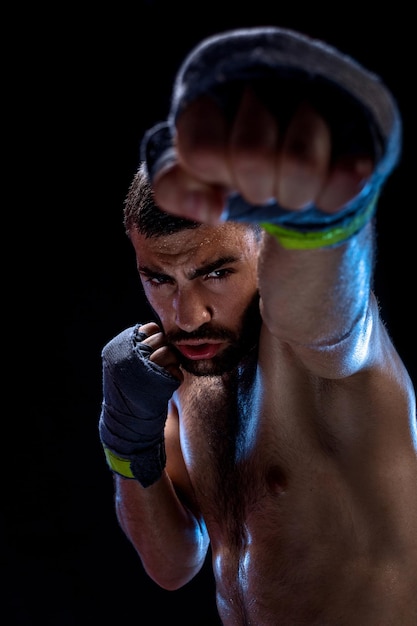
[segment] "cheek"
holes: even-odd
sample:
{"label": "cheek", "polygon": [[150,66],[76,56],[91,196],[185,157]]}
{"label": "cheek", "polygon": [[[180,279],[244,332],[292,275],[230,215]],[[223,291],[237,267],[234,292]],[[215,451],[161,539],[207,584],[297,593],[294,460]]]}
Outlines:
{"label": "cheek", "polygon": [[234,288],[229,289],[224,293],[222,297],[217,300],[216,307],[219,315],[230,326],[238,326],[244,313],[253,300],[256,289],[256,283],[248,281]]}
{"label": "cheek", "polygon": [[169,299],[161,293],[156,290],[144,287],[144,293],[147,300],[150,306],[159,318],[164,328],[169,318],[169,313],[172,309],[171,303]]}

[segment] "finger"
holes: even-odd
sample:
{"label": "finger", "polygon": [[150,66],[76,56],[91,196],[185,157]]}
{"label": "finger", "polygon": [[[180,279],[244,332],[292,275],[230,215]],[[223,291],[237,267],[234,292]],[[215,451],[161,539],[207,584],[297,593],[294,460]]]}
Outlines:
{"label": "finger", "polygon": [[180,368],[178,359],[167,345],[164,345],[155,350],[150,356],[150,360],[154,363],[165,369],[173,376],[178,379],[182,381],[183,379],[183,374]]}
{"label": "finger", "polygon": [[372,173],[374,165],[373,160],[369,157],[345,157],[337,162],[332,169],[324,187],[318,197],[316,204],[325,212],[332,213],[338,210],[359,193]]}
{"label": "finger", "polygon": [[292,118],[286,131],[279,160],[276,193],[277,200],[283,207],[293,210],[302,209],[310,203],[315,201],[325,183],[327,177],[331,154],[331,137],[329,128],[322,117],[307,103],[303,103],[299,107]]}
{"label": "finger", "polygon": [[200,181],[183,169],[180,165],[176,164],[158,174],[154,180],[154,195],[157,205],[166,211],[175,215],[197,221],[208,223],[216,223],[220,218],[225,204],[228,191],[218,185],[213,185]]}
{"label": "finger", "polygon": [[228,137],[229,133],[227,121],[219,106],[208,96],[202,96],[191,103],[179,116],[176,123],[176,147],[180,164],[194,177],[200,181],[230,188],[233,182],[228,164]]}
{"label": "finger", "polygon": [[163,333],[160,331],[158,332],[157,332],[147,336],[141,343],[148,345],[152,350],[153,352],[162,346],[166,345],[165,337]]}
{"label": "finger", "polygon": [[139,327],[139,332],[143,333],[149,336],[159,332],[162,331],[156,322],[149,322],[145,324],[144,324]]}
{"label": "finger", "polygon": [[149,346],[152,351],[149,357],[150,360],[168,371],[174,377],[181,381],[183,380],[183,375],[180,369],[178,359],[172,351],[166,344],[165,336],[156,322],[149,322],[139,327],[139,331],[147,335],[147,337],[141,342]]}
{"label": "finger", "polygon": [[263,106],[252,90],[248,88],[243,94],[233,126],[230,139],[230,160],[234,182],[240,194],[249,202],[253,204],[263,204],[273,197],[275,183],[276,161],[276,153],[278,141],[278,127],[273,115]]}

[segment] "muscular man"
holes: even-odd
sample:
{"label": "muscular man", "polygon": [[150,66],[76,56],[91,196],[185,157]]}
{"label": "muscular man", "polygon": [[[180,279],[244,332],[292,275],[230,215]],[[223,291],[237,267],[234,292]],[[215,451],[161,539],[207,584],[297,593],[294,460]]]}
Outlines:
{"label": "muscular man", "polygon": [[177,76],[168,123],[155,126],[144,138],[143,159],[125,201],[125,226],[135,250],[143,288],[156,317],[120,332],[103,350],[103,403],[99,431],[108,464],[114,473],[117,517],[151,578],[165,589],[176,590],[200,572],[210,544],[219,615],[225,626],[415,626],[417,622],[417,469],[416,402],[412,383],[390,339],[372,289],[374,249],[374,216],[378,195],[399,154],[401,126],[395,102],[381,81],[349,58],[320,42],[276,27],[229,32],[206,40],[187,57]]}

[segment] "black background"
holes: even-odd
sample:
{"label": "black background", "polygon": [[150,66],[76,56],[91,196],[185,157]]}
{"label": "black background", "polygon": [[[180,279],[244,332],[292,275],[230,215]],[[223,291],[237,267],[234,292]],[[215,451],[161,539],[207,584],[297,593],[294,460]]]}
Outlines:
{"label": "black background", "polygon": [[2,610],[10,613],[5,623],[23,626],[83,626],[91,623],[153,625],[216,626],[214,595],[209,563],[195,580],[177,592],[162,591],[145,575],[138,557],[117,525],[114,512],[112,479],[104,461],[97,432],[101,398],[101,348],[115,333],[147,316],[131,248],[122,227],[122,203],[139,160],[139,145],[144,131],[167,115],[173,78],[185,54],[204,37],[230,28],[261,25],[287,26],[326,40],[381,75],[396,97],[404,119],[403,159],[389,180],[379,201],[376,287],[386,324],[415,382],[416,378],[414,293],[416,284],[413,225],[415,214],[415,54],[412,16],[399,5],[390,5],[390,13],[364,14],[365,3],[306,4],[257,1],[250,5],[226,1],[205,3],[152,1],[87,8],[65,3],[54,9],[19,9],[5,16],[3,28],[11,37],[5,60],[6,102],[11,108],[6,125],[11,141],[11,199],[5,204],[4,225],[5,272],[11,287],[7,309],[13,317],[5,332],[11,355],[6,358],[3,392],[3,504],[2,508],[4,571]]}

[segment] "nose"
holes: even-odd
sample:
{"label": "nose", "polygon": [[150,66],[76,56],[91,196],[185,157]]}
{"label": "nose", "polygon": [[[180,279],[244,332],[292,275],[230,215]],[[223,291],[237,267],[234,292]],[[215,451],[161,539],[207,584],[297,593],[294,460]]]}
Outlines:
{"label": "nose", "polygon": [[212,309],[207,303],[202,292],[196,287],[192,286],[178,289],[174,302],[175,317],[175,321],[178,327],[187,332],[191,332],[197,329],[202,325],[208,322],[212,319]]}

